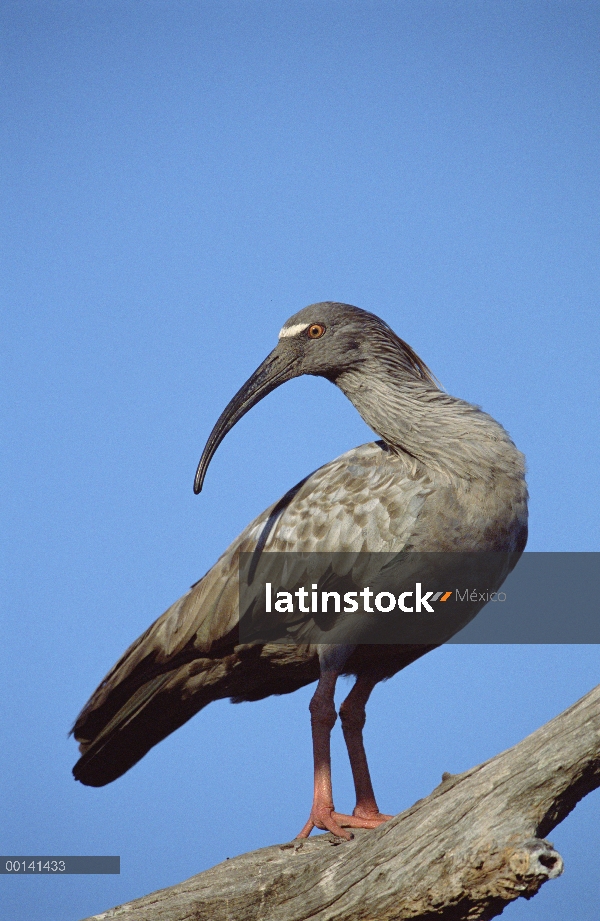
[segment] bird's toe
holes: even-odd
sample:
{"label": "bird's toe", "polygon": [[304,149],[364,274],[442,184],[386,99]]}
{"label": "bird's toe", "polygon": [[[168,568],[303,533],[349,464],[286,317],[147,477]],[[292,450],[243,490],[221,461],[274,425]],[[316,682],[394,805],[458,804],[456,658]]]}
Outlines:
{"label": "bird's toe", "polygon": [[371,824],[362,825],[359,827],[373,828],[377,827],[381,824],[393,818],[393,815],[383,814],[378,811],[373,811],[361,810],[360,807],[356,807],[353,811],[353,817]]}
{"label": "bird's toe", "polygon": [[341,826],[346,825],[352,828],[353,817],[337,813],[330,807],[321,807],[317,806],[313,806],[309,819],[297,837],[300,838],[307,838],[315,827],[323,831],[327,831],[345,840],[351,840],[353,836]]}
{"label": "bird's toe", "polygon": [[373,829],[392,818],[392,816],[380,813],[362,813],[355,809],[353,815],[348,815],[336,812],[332,807],[321,807],[313,805],[309,819],[297,837],[302,838],[307,838],[314,828],[329,832],[346,840],[351,840],[354,835],[346,829],[355,828]]}

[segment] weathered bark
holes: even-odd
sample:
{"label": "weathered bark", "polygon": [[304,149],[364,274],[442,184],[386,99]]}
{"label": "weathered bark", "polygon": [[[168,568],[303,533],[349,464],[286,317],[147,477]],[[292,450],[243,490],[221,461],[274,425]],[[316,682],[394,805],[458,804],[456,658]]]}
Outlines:
{"label": "weathered bark", "polygon": [[329,834],[269,847],[237,857],[173,886],[94,917],[96,921],[272,921],[389,921],[396,919],[451,921],[489,919],[499,914],[508,903],[520,896],[532,897],[544,882],[562,873],[562,858],[544,838],[574,807],[581,798],[600,785],[600,684],[580,701],[510,749],[460,775],[444,774],[441,783],[431,794],[375,831],[359,831],[351,842],[343,842]]}

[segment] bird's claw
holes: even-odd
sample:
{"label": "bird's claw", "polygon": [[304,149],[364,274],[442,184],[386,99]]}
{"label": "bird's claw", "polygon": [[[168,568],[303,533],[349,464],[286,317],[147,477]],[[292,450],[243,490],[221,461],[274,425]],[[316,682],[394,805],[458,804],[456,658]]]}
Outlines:
{"label": "bird's claw", "polygon": [[353,837],[352,833],[344,830],[348,828],[358,828],[373,829],[392,818],[392,816],[379,813],[361,814],[355,810],[354,815],[349,815],[338,813],[331,807],[325,807],[313,806],[309,819],[297,837],[302,838],[307,838],[315,827],[321,830],[329,832],[346,840],[351,840]]}

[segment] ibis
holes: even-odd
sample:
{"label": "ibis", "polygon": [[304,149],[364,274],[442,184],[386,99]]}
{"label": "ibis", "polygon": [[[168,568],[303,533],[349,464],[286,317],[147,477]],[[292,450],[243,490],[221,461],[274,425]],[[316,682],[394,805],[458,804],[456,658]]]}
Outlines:
{"label": "ibis", "polygon": [[[308,306],[290,318],[280,331],[276,346],[224,409],[210,434],[197,469],[193,492],[200,493],[211,459],[226,434],[256,403],[285,382],[305,374],[323,377],[340,388],[379,439],[350,450],[309,475],[249,524],[206,574],[134,641],[106,676],[79,715],[72,730],[82,753],[73,770],[75,778],[88,786],[104,786],[125,773],[155,745],[212,701],[227,698],[239,703],[289,693],[317,681],[310,707],[314,762],[314,795],[308,818],[298,836],[306,838],[315,827],[348,839],[352,828],[375,828],[390,817],[380,811],[372,787],[363,740],[366,704],[374,687],[434,648],[435,644],[388,644],[243,642],[240,636],[238,578],[240,554],[254,552],[434,552],[485,551],[521,554],[527,540],[527,495],[523,457],[503,427],[480,408],[444,392],[417,353],[375,314],[344,303],[324,302]],[[356,803],[350,815],[335,810],[331,780],[330,735],[337,718],[333,694],[339,675],[353,676],[356,681],[338,711],[354,780]]]}

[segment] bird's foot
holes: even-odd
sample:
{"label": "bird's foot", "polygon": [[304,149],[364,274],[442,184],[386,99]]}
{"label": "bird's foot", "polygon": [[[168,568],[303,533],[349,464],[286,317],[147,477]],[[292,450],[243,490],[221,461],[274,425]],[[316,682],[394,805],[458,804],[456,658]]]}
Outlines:
{"label": "bird's foot", "polygon": [[373,829],[393,817],[377,812],[370,812],[355,809],[352,815],[337,813],[333,807],[313,805],[309,819],[297,837],[302,838],[307,838],[315,827],[321,830],[329,832],[346,840],[351,840],[353,835],[344,829],[351,828],[358,828]]}
{"label": "bird's foot", "polygon": [[381,813],[377,810],[364,810],[357,806],[353,811],[353,817],[367,821],[374,824],[365,825],[359,827],[375,828],[394,817],[391,815]]}

